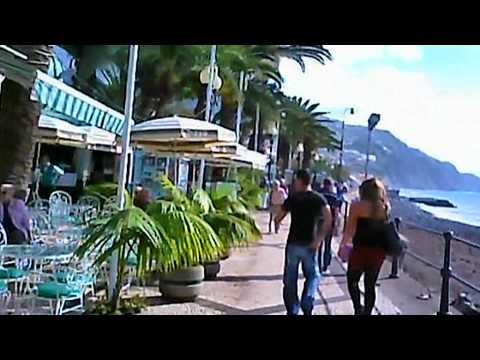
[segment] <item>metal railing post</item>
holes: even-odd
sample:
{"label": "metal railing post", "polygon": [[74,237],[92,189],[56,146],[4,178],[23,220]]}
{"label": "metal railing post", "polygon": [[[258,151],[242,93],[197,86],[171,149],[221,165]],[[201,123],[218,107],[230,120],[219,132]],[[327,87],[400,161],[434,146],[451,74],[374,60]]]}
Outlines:
{"label": "metal railing post", "polygon": [[[399,277],[398,273],[399,267],[399,259],[398,257],[394,257],[393,256],[392,261],[391,273],[389,277],[391,279],[398,279]],[[394,220],[397,231],[400,231],[401,219],[399,218],[395,218],[395,220]]]}
{"label": "metal railing post", "polygon": [[345,232],[346,227],[347,223],[349,208],[349,202],[347,201],[345,202],[344,219],[343,228],[343,232]]}
{"label": "metal railing post", "polygon": [[443,267],[441,271],[442,279],[441,297],[440,302],[440,307],[439,311],[437,315],[449,315],[449,287],[450,277],[452,272],[451,265],[451,241],[453,238],[453,232],[445,232],[443,235],[445,240],[444,251],[444,258]]}

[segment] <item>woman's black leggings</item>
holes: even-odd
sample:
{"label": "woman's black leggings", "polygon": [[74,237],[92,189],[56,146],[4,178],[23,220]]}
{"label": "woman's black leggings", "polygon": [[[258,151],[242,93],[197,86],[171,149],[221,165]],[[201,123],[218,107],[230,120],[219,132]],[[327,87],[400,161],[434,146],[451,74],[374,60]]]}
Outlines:
{"label": "woman's black leggings", "polygon": [[[355,315],[371,315],[375,304],[376,296],[376,283],[379,275],[380,269],[356,270],[348,269],[347,274],[347,278],[348,288],[353,304],[355,312]],[[363,273],[364,275],[365,301],[365,307],[362,309],[360,296],[359,281]]]}

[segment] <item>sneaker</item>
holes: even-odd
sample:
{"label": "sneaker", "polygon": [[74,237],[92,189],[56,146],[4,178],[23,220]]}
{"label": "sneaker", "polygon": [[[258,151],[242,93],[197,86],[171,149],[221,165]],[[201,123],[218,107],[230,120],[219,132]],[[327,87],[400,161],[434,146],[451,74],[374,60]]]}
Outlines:
{"label": "sneaker", "polygon": [[323,275],[330,275],[331,273],[332,272],[328,269],[324,269],[322,272]]}

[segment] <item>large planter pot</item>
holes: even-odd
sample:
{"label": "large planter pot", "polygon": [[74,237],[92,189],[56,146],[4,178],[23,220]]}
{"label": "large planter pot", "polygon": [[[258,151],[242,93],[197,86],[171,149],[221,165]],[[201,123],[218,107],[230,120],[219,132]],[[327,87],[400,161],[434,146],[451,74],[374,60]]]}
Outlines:
{"label": "large planter pot", "polygon": [[142,282],[143,285],[146,286],[158,286],[159,275],[157,271],[152,271],[154,272],[147,273],[144,278]]}
{"label": "large planter pot", "polygon": [[229,249],[220,257],[220,261],[223,261],[228,259],[231,255],[231,249]]}
{"label": "large planter pot", "polygon": [[169,299],[177,301],[190,301],[199,296],[205,275],[204,267],[201,265],[199,266],[191,267],[174,271],[174,272],[159,275],[159,289],[163,296]]}
{"label": "large planter pot", "polygon": [[211,280],[215,279],[220,271],[221,266],[220,265],[220,261],[218,260],[214,262],[205,263],[204,265],[203,265],[205,273],[205,280]]}

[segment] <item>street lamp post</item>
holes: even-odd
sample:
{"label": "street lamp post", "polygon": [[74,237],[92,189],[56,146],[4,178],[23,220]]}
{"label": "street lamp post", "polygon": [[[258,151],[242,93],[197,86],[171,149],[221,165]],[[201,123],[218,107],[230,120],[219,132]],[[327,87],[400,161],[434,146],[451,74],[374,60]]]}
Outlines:
{"label": "street lamp post", "polygon": [[339,161],[340,175],[342,172],[343,166],[344,150],[345,130],[345,126],[347,114],[348,111],[352,116],[354,113],[354,108],[346,108],[344,113],[344,117],[342,123],[341,143],[340,157]]}
{"label": "street lamp post", "polygon": [[371,139],[372,133],[375,128],[379,122],[380,120],[380,115],[375,113],[370,115],[368,122],[368,131],[367,150],[365,168],[365,179],[369,178],[368,177],[368,169],[370,154]]}
{"label": "street lamp post", "polygon": [[276,177],[277,173],[278,165],[277,167],[278,161],[278,150],[279,146],[280,126],[280,121],[278,121],[276,125],[274,127],[272,136],[271,153],[271,157],[274,168],[274,172],[273,176]]}

